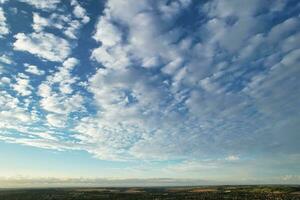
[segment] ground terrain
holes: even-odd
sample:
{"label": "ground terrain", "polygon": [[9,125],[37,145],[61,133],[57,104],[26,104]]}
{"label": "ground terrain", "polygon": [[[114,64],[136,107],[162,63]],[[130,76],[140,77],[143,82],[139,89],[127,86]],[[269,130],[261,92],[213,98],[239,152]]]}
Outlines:
{"label": "ground terrain", "polygon": [[166,199],[170,200],[177,199],[244,199],[254,200],[257,199],[284,200],[300,200],[300,186],[265,186],[212,186],[190,187],[137,187],[119,188],[115,187],[111,188],[54,188],[32,189],[0,189],[0,200],[84,200],[119,199],[138,200],[149,199],[153,200]]}

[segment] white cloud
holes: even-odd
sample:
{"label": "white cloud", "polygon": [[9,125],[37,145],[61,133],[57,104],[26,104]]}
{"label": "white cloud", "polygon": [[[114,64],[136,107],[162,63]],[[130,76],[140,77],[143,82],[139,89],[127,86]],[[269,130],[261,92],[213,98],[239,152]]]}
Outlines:
{"label": "white cloud", "polygon": [[37,13],[33,13],[33,22],[32,27],[36,32],[40,32],[43,31],[44,27],[46,27],[50,25],[51,23],[51,21],[49,19],[42,17]]}
{"label": "white cloud", "polygon": [[64,127],[65,125],[65,116],[63,115],[52,114],[48,114],[46,117],[47,121],[51,126],[60,127]]}
{"label": "white cloud", "polygon": [[[15,36],[17,40],[14,44],[15,49],[26,51],[48,60],[64,62],[39,86],[38,94],[41,98],[39,104],[45,115],[44,124],[54,129],[67,127],[72,120],[72,134],[67,140],[76,140],[74,147],[83,149],[101,159],[115,160],[138,159],[185,159],[198,158],[205,155],[230,155],[220,161],[229,165],[237,163],[229,161],[239,160],[239,156],[230,154],[238,150],[240,156],[254,147],[263,148],[264,139],[272,134],[276,138],[283,138],[280,134],[264,124],[278,120],[281,128],[291,124],[296,127],[295,119],[285,123],[282,113],[289,113],[296,117],[291,108],[296,106],[297,95],[287,95],[288,88],[293,88],[297,94],[298,88],[290,77],[298,72],[295,67],[299,61],[299,54],[294,43],[298,37],[295,31],[298,25],[293,19],[288,19],[272,28],[264,26],[270,18],[263,15],[257,15],[262,7],[272,14],[273,10],[280,13],[279,8],[269,8],[259,1],[228,2],[216,1],[207,2],[199,11],[208,19],[200,22],[191,22],[196,26],[192,33],[187,33],[185,27],[173,26],[183,10],[189,6],[192,1],[163,1],[152,3],[145,1],[129,1],[109,0],[106,5],[103,14],[99,19],[93,37],[100,45],[92,51],[91,58],[102,64],[103,68],[97,69],[84,86],[93,96],[91,103],[97,111],[81,118],[78,114],[84,111],[85,96],[74,87],[80,78],[74,75],[73,69],[78,63],[77,59],[67,58],[71,48],[68,42],[49,33],[42,33],[44,26],[58,29],[69,38],[76,39],[80,28],[88,22],[86,12],[77,1],[70,1],[74,13],[63,17],[54,13],[47,19],[42,19],[40,15],[36,14],[33,26],[36,32],[28,35],[20,33]],[[186,166],[177,166],[177,170],[189,169],[200,172],[206,165],[198,161],[184,163]],[[44,148],[54,148],[56,144],[45,139],[40,146]],[[35,140],[22,140],[29,145],[39,145]],[[292,101],[288,104],[284,103],[287,96]],[[278,88],[275,96],[271,88]],[[268,130],[264,135],[260,134],[264,129]],[[69,149],[67,144],[59,147]],[[298,138],[292,131],[289,135]],[[60,48],[63,43],[68,48]]]}
{"label": "white cloud", "polygon": [[[128,65],[131,59],[137,59],[142,61],[144,67],[155,67],[160,64],[161,56],[169,53],[169,51],[165,51],[168,43],[172,37],[160,37],[159,27],[158,24],[164,25],[164,23],[160,21],[154,15],[141,12],[145,9],[152,9],[150,5],[144,1],[141,1],[133,6],[130,2],[108,1],[105,11],[105,15],[101,17],[96,27],[96,32],[93,37],[97,41],[101,42],[102,46],[94,50],[91,57],[94,58],[98,61],[103,63],[108,67],[112,67],[123,68],[125,63]],[[128,35],[126,36],[121,31],[114,22],[115,20],[119,20],[128,26]],[[122,37],[128,37],[127,41],[128,45],[126,45],[126,41],[122,41]],[[122,8],[127,8],[128,12],[121,12]],[[119,58],[115,56],[120,54]],[[143,47],[147,46],[147,48]]]}
{"label": "white cloud", "polygon": [[[264,116],[258,114],[254,117],[249,114],[250,110],[256,108],[251,97],[241,90],[256,73],[247,72],[245,66],[257,67],[254,63],[268,55],[273,42],[266,43],[264,38],[277,35],[281,38],[291,37],[291,32],[284,35],[277,33],[268,33],[269,29],[264,29],[264,24],[268,19],[256,15],[262,8],[268,9],[267,5],[261,1],[223,2],[219,0],[208,2],[201,10],[208,18],[197,30],[195,35],[186,36],[182,29],[169,27],[172,22],[172,18],[167,16],[177,16],[180,12],[180,6],[185,7],[191,4],[177,1],[171,4],[150,4],[146,1],[140,1],[136,3],[112,0],[107,2],[104,15],[100,17],[93,38],[102,45],[92,51],[92,58],[101,63],[105,68],[99,69],[89,82],[88,88],[94,95],[94,100],[99,109],[97,115],[79,123],[78,136],[82,141],[96,145],[93,150],[88,150],[101,158],[114,158],[130,156],[146,159],[157,159],[171,157],[175,155],[185,157],[189,151],[190,156],[212,151],[220,146],[219,152],[227,153],[237,148],[246,149],[251,137],[258,137],[260,125],[254,122],[259,119],[263,120]],[[282,59],[281,64],[297,63],[297,53],[293,53],[288,57]],[[126,148],[121,145],[122,132],[126,133],[128,140],[125,140]],[[109,121],[119,122],[123,126],[115,125],[111,127],[105,124]],[[151,71],[156,67],[161,69],[165,76]],[[109,145],[96,146],[106,140],[115,142]],[[132,134],[132,127],[136,127],[139,134]],[[288,26],[285,30],[292,31],[295,27]],[[230,156],[226,159],[235,160],[239,157]],[[260,88],[261,84],[255,84],[254,88]],[[174,124],[176,120],[185,125]],[[198,42],[194,36],[202,38]],[[155,13],[157,7],[161,13]],[[270,8],[270,12],[277,9]],[[254,112],[261,113],[259,109]],[[187,115],[179,114],[181,111]],[[125,26],[127,31],[122,31]],[[251,104],[255,107],[250,109]],[[261,75],[265,73],[256,72]]]}
{"label": "white cloud", "polygon": [[19,100],[16,98],[15,98],[9,94],[5,91],[2,91],[1,94],[1,102],[0,100],[1,108],[4,109],[9,109],[7,110],[12,109],[10,110],[17,108],[18,106]]}
{"label": "white cloud", "polygon": [[41,97],[45,97],[50,96],[51,92],[51,87],[47,84],[43,83],[40,85],[39,86],[38,92]]}
{"label": "white cloud", "polygon": [[168,74],[172,75],[176,73],[175,72],[183,65],[183,59],[179,58],[176,59],[170,62],[166,65],[164,67],[162,70],[162,72]]}
{"label": "white cloud", "polygon": [[32,85],[31,87],[29,77],[23,74],[18,74],[17,78],[16,79],[16,83],[12,85],[13,89],[19,94],[23,96],[27,96],[31,94],[32,92],[31,93]]}
{"label": "white cloud", "polygon": [[150,57],[152,58],[147,58],[143,60],[143,62],[142,66],[146,68],[151,68],[159,65],[160,63],[159,58],[155,57]]}
{"label": "white cloud", "polygon": [[[84,110],[83,104],[84,100],[83,96],[76,92],[74,92],[72,87],[76,82],[76,77],[71,76],[71,72],[73,69],[79,62],[76,58],[67,58],[63,63],[58,69],[58,71],[48,76],[44,82],[38,87],[38,95],[42,97],[39,103],[40,103],[41,108],[45,111],[46,115],[47,124],[51,126],[56,127],[62,128],[66,126],[71,113],[80,112]],[[55,85],[59,85],[57,89]]]}
{"label": "white cloud", "polygon": [[230,2],[225,2],[221,0],[213,0],[215,1],[208,2],[208,3],[204,9],[208,9],[208,15],[213,17],[214,16],[221,17],[219,18],[224,18],[230,16],[234,14],[238,15],[240,17],[253,15],[256,11],[262,5],[259,0],[255,0],[251,2],[250,2],[246,0],[234,0]]}
{"label": "white cloud", "polygon": [[[101,17],[97,25],[94,37],[96,41],[101,42],[101,46],[93,50],[92,57],[104,65],[107,69],[99,69],[95,75],[90,79],[89,90],[94,94],[95,102],[99,107],[98,115],[93,119],[81,122],[77,128],[79,133],[78,138],[85,142],[95,144],[94,150],[89,150],[98,157],[106,159],[119,158],[131,156],[145,159],[149,158],[156,159],[166,158],[175,154],[179,157],[184,155],[186,150],[184,147],[175,149],[172,143],[178,146],[191,146],[191,141],[182,137],[179,133],[186,132],[189,136],[202,137],[195,135],[197,130],[190,131],[188,125],[193,122],[184,121],[185,127],[172,122],[178,120],[184,120],[176,113],[181,99],[187,97],[176,98],[176,91],[172,91],[164,84],[164,80],[158,76],[149,72],[131,68],[131,64],[143,67],[147,70],[161,65],[168,64],[163,71],[174,76],[174,80],[179,80],[186,76],[182,69],[186,60],[182,58],[182,53],[191,52],[191,59],[200,59],[196,54],[201,50],[190,48],[186,40],[178,45],[171,45],[177,38],[176,34],[177,30],[168,30],[166,22],[150,12],[142,11],[155,9],[145,1],[141,1],[133,6],[130,2],[108,1],[104,16]],[[124,35],[113,21],[119,20],[128,27],[128,34]],[[199,74],[191,72],[199,81]],[[105,141],[112,141],[112,144],[105,145]],[[126,133],[127,139],[123,139],[122,133]],[[143,64],[133,63],[134,60],[138,60]],[[104,144],[99,149],[98,143]],[[123,12],[126,7],[127,12]],[[123,38],[128,38],[124,42]],[[178,145],[181,141],[183,145]],[[116,123],[111,124],[112,120]],[[175,138],[167,140],[171,137]]]}
{"label": "white cloud", "polygon": [[236,161],[240,159],[238,156],[235,155],[231,155],[225,158],[227,159],[224,160],[232,161]]}
{"label": "white cloud", "polygon": [[9,84],[11,81],[11,79],[7,77],[2,77],[0,80],[1,83],[4,84]]}
{"label": "white cloud", "polygon": [[[29,108],[28,102],[30,104],[32,103],[28,98],[24,99],[22,98],[18,99],[5,91],[1,91],[0,94],[0,139],[10,143],[15,143],[38,147],[42,148],[59,150],[68,149],[79,149],[80,144],[76,147],[70,143],[66,141],[58,141],[56,133],[58,132],[52,131],[57,128],[62,128],[65,124],[67,117],[63,115],[52,113],[46,113],[46,119],[40,116],[40,113],[33,107]],[[74,105],[78,104],[76,97],[72,97],[68,103],[67,101],[67,111]],[[51,91],[50,88],[42,87],[42,92],[43,96],[51,95]],[[37,126],[37,122],[47,125],[52,127],[50,129],[43,126]],[[21,73],[16,79],[24,79],[27,77]],[[21,90],[18,92],[24,92],[21,86],[17,89]],[[64,133],[59,133],[57,134],[61,135]]]}
{"label": "white cloud", "polygon": [[203,89],[204,89],[209,92],[216,92],[218,90],[218,86],[211,80],[211,77],[207,77],[204,79],[200,80],[200,83],[199,83]]}
{"label": "white cloud", "polygon": [[78,34],[79,30],[82,26],[87,21],[86,18],[82,19],[82,22],[76,19],[72,19],[72,17],[70,14],[64,15],[53,13],[48,17],[43,17],[38,13],[33,13],[33,22],[32,26],[36,33],[37,32],[41,32],[47,27],[56,29],[62,32],[66,36],[71,39],[77,39]]}
{"label": "white cloud", "polygon": [[22,128],[27,124],[31,123],[33,120],[32,115],[26,111],[26,107],[25,109],[23,105],[22,107],[21,101],[17,98],[5,91],[1,91],[0,94],[0,131],[1,129],[0,138],[2,134],[7,135],[5,130],[9,129],[22,131]]}
{"label": "white cloud", "polygon": [[2,122],[2,123],[6,121],[8,121],[13,122],[14,120],[18,120],[22,122],[29,122],[31,120],[30,115],[27,115],[29,114],[22,112],[24,111],[19,111],[19,112],[16,110],[13,111],[15,112],[9,111],[1,111],[1,112],[0,116],[3,121]]}
{"label": "white cloud", "polygon": [[39,57],[52,61],[62,62],[70,53],[71,49],[70,45],[67,40],[64,39],[54,35],[50,33],[46,33],[40,32],[42,33],[32,33],[27,35],[23,33],[19,33],[15,35],[16,40],[13,45],[15,50],[24,51],[26,51]]}
{"label": "white cloud", "polygon": [[74,58],[68,58],[68,59],[64,61],[63,66],[64,67],[68,70],[72,70],[79,62],[78,59]]}
{"label": "white cloud", "polygon": [[167,3],[165,2],[167,1],[162,1],[158,2],[158,8],[161,12],[163,17],[164,18],[168,20],[172,20],[172,19],[176,18],[176,15],[180,14],[181,11],[185,9],[190,5],[192,1],[190,0],[177,0],[179,1],[174,1]]}
{"label": "white cloud", "polygon": [[[33,88],[31,84],[30,77],[19,72],[16,77],[11,80],[5,76],[0,79],[3,83],[10,85],[17,93],[9,90],[0,92],[0,139],[9,143],[14,143],[27,145],[42,148],[59,150],[70,149],[80,149],[80,145],[77,146],[66,141],[58,141],[57,134],[61,136],[66,133],[56,133],[57,129],[61,129],[67,125],[68,115],[71,112],[75,112],[82,109],[83,97],[77,93],[70,95],[65,95],[52,89],[54,84],[61,82],[69,84],[72,78],[70,72],[79,61],[73,58],[69,58],[62,65],[63,70],[59,70],[53,76],[51,74],[42,86],[41,84],[39,93],[42,97],[42,99],[47,98],[53,99],[52,103],[49,99],[49,105],[47,105],[50,110],[49,112],[44,112],[45,115],[41,116],[41,112],[37,110],[36,105],[37,102],[32,101],[32,97],[28,96],[33,92]],[[26,68],[25,70],[32,74],[40,74],[44,73],[35,66],[27,64],[23,64]],[[48,83],[53,80],[53,84]],[[38,124],[42,124],[42,126],[36,125]],[[66,80],[60,81],[65,78]]]}
{"label": "white cloud", "polygon": [[68,24],[69,26],[64,30],[64,34],[71,39],[77,39],[77,32],[78,30],[81,26],[80,22],[77,20],[73,20]]}
{"label": "white cloud", "polygon": [[80,6],[80,5],[76,0],[72,0],[71,3],[73,10],[73,14],[75,18],[70,14],[68,14],[62,15],[57,13],[53,13],[47,17],[40,16],[42,15],[38,13],[33,13],[33,22],[32,26],[35,31],[35,32],[39,32],[43,31],[45,27],[53,28],[57,29],[62,32],[66,36],[71,39],[77,39],[79,33],[79,29],[85,24],[89,22],[90,18],[88,17],[84,8]]}
{"label": "white cloud", "polygon": [[71,85],[76,82],[76,77],[72,77],[71,72],[73,69],[79,62],[77,59],[73,58],[68,58],[63,62],[62,67],[60,67],[58,72],[47,78],[48,80],[51,84],[58,83],[60,87],[60,91],[66,94],[70,94],[74,91],[71,89]]}
{"label": "white cloud", "polygon": [[2,38],[9,33],[9,29],[7,24],[6,21],[5,12],[4,14],[3,8],[0,7],[0,39]]}
{"label": "white cloud", "polygon": [[71,143],[59,141],[56,141],[52,139],[51,140],[48,138],[38,138],[40,139],[34,138],[35,139],[29,138],[21,138],[0,136],[0,139],[5,141],[9,143],[13,143],[31,146],[40,148],[56,150],[57,151],[62,151],[66,149],[74,150],[78,150],[81,148],[75,147]]}
{"label": "white cloud", "polygon": [[82,20],[82,24],[83,22],[84,24],[89,22],[90,20],[91,19],[87,16],[86,11],[76,0],[72,0],[71,3],[72,6],[74,6],[73,13],[75,16],[76,17]]}
{"label": "white cloud", "polygon": [[23,65],[27,68],[26,69],[25,71],[32,74],[37,75],[44,75],[45,73],[45,71],[38,69],[38,67],[34,65],[31,65],[26,63]]}
{"label": "white cloud", "polygon": [[290,35],[293,31],[295,31],[299,30],[300,24],[299,20],[300,18],[300,17],[293,17],[295,18],[290,18],[279,24],[273,27],[268,34],[268,40],[272,41],[270,42],[275,42],[279,40],[283,39]]}
{"label": "white cloud", "polygon": [[7,2],[9,0],[0,0],[0,4],[3,4]]}
{"label": "white cloud", "polygon": [[187,173],[185,172],[194,173],[198,173],[203,171],[214,170],[219,169],[221,167],[217,164],[221,164],[213,160],[209,161],[200,161],[192,160],[188,160],[181,163],[173,165],[170,165],[167,169],[167,170],[174,171],[177,173]]}
{"label": "white cloud", "polygon": [[39,94],[43,97],[40,102],[41,107],[45,110],[49,112],[53,112],[54,113],[68,115],[69,113],[78,111],[82,110],[83,97],[79,94],[75,94],[71,96],[68,96],[62,93],[57,93],[50,90],[51,91],[49,94],[47,93],[50,86],[45,84],[41,84],[39,88]]}
{"label": "white cloud", "polygon": [[47,10],[55,10],[53,9],[57,8],[57,4],[60,3],[60,0],[18,0],[25,3],[26,3],[35,7],[38,9],[49,11]]}
{"label": "white cloud", "polygon": [[290,180],[297,182],[299,182],[300,180],[300,176],[298,175],[287,175],[280,177],[283,181],[292,181]]}
{"label": "white cloud", "polygon": [[12,59],[8,56],[4,54],[1,56],[0,57],[0,62],[4,63],[5,64],[9,65],[13,64],[13,63]]}
{"label": "white cloud", "polygon": [[121,33],[116,26],[115,26],[105,17],[101,17],[99,22],[97,24],[96,28],[96,32],[93,36],[93,38],[97,41],[101,42],[103,45],[108,46],[113,46],[121,41]]}

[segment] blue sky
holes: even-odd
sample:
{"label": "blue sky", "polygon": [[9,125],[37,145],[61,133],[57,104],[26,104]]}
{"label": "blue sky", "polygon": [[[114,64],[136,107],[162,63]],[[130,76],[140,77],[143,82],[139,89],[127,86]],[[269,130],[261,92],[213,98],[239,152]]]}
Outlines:
{"label": "blue sky", "polygon": [[182,0],[106,0],[67,1],[55,0],[0,0],[0,185],[7,186],[39,184],[43,182],[66,185],[76,182],[95,184],[141,184],[140,179],[144,184],[247,183],[300,183],[300,133],[300,19],[300,2],[296,0],[256,0],[204,1]]}

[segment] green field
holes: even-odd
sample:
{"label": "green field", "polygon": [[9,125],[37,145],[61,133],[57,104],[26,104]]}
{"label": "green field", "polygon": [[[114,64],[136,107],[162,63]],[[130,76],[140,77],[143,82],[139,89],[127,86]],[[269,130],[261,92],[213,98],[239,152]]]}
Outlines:
{"label": "green field", "polygon": [[118,187],[108,188],[58,188],[36,189],[0,189],[0,200],[87,200],[116,199],[128,199],[136,200],[149,199],[153,200],[166,199],[170,200],[175,199],[246,199],[253,200],[257,199],[292,200],[300,199],[300,186],[203,186],[199,187],[145,187],[147,188],[140,187],[116,188]]}

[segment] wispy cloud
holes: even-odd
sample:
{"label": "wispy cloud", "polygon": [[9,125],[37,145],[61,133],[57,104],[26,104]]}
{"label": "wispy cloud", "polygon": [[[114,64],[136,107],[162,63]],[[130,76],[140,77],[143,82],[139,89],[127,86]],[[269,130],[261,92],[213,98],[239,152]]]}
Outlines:
{"label": "wispy cloud", "polygon": [[44,75],[45,73],[45,71],[38,69],[38,67],[34,65],[31,65],[27,63],[26,63],[23,65],[27,68],[26,69],[25,71],[32,74],[37,75]]}
{"label": "wispy cloud", "polygon": [[19,33],[14,36],[16,40],[13,45],[15,50],[24,51],[26,51],[44,59],[51,61],[62,61],[66,58],[67,58],[70,53],[71,49],[70,44],[64,39],[54,35],[50,33],[45,33],[41,32],[43,33],[33,33],[29,34]]}
{"label": "wispy cloud", "polygon": [[2,38],[9,33],[9,29],[7,23],[6,24],[6,19],[5,14],[2,8],[0,8],[0,39]]}
{"label": "wispy cloud", "polygon": [[20,0],[18,1],[23,2],[33,6],[38,9],[49,11],[47,10],[55,10],[53,9],[57,8],[57,4],[60,3],[60,0]]}

